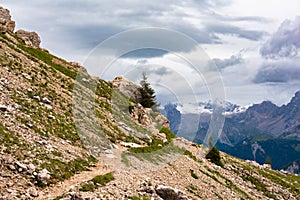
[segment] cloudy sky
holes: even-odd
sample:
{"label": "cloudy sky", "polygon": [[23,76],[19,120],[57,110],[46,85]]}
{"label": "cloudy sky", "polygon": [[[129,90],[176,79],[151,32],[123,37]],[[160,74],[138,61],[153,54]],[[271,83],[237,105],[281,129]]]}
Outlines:
{"label": "cloudy sky", "polygon": [[[288,102],[295,92],[300,89],[300,57],[298,53],[300,46],[300,0],[275,0],[253,1],[232,0],[226,1],[219,0],[177,1],[170,0],[158,1],[124,0],[125,1],[105,0],[36,0],[26,1],[14,0],[4,1],[0,0],[1,5],[9,9],[13,18],[17,24],[17,29],[23,29],[38,32],[42,40],[41,46],[53,53],[70,61],[76,61],[87,64],[88,71],[105,79],[110,79],[117,75],[123,75],[137,82],[141,71],[146,71],[151,82],[157,91],[157,96],[161,102],[184,101],[194,98],[201,101],[211,98],[209,84],[217,80],[213,77],[218,75],[224,86],[224,92],[226,100],[243,105],[251,103],[258,103],[264,100],[270,100],[279,105]],[[99,74],[99,63],[91,66],[87,63],[96,48],[101,48],[102,43],[116,34],[133,29],[155,27],[176,31],[194,40],[197,45],[185,45],[181,39],[176,40],[166,36],[156,37],[161,33],[156,31],[156,35],[134,35],[134,37],[159,43],[169,46],[178,46],[171,52],[152,49],[129,52],[115,60],[104,74]],[[195,71],[187,58],[197,57],[194,48],[202,48],[201,54],[202,60],[211,60],[216,65],[218,70],[209,67],[199,73]],[[131,40],[122,41],[125,43]]]}

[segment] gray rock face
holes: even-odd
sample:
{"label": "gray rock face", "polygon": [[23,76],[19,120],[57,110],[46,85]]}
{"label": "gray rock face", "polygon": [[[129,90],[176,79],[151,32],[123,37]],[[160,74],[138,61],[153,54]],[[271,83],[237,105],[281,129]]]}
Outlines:
{"label": "gray rock face", "polygon": [[8,31],[13,33],[15,28],[15,22],[11,20],[11,16],[9,10],[6,9],[2,7],[0,7],[0,30],[2,33],[6,33]]}
{"label": "gray rock face", "polygon": [[16,33],[16,35],[22,39],[25,43],[25,44],[39,48],[41,41],[41,40],[39,36],[36,32],[30,32],[23,30],[18,30]]}

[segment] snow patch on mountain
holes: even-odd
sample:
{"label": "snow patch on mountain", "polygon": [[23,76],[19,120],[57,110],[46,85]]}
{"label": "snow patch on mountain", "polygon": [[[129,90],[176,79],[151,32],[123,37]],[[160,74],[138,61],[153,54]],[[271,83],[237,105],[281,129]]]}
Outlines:
{"label": "snow patch on mountain", "polygon": [[[208,102],[191,103],[177,104],[175,104],[177,110],[180,111],[181,114],[212,114],[213,112],[214,106],[212,102],[210,101],[206,101]],[[236,104],[233,104],[227,101],[225,102],[220,103],[217,105],[222,107],[224,112],[222,113],[225,115],[230,115],[244,112],[253,104],[245,106],[240,106]]]}

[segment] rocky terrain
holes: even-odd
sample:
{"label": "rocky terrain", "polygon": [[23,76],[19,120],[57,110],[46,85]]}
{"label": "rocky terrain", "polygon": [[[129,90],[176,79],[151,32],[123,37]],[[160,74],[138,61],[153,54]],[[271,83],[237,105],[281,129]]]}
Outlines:
{"label": "rocky terrain", "polygon": [[170,131],[168,120],[158,112],[143,107],[137,103],[139,95],[136,91],[137,86],[120,76],[109,82],[90,76],[80,64],[66,61],[51,54],[46,50],[40,48],[40,40],[37,34],[24,31],[13,32],[15,24],[11,19],[8,9],[0,8],[1,31],[0,38],[0,178],[0,199],[174,199],[299,199],[300,177],[280,171],[271,170],[269,165],[259,165],[255,162],[243,160],[221,153],[222,160],[224,167],[217,166],[205,158],[207,148],[176,136]]}

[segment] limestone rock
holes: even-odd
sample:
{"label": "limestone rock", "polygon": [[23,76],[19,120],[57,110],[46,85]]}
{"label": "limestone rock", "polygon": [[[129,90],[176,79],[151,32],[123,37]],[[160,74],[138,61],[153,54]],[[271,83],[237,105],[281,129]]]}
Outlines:
{"label": "limestone rock", "polygon": [[8,107],[7,109],[7,106],[0,104],[0,111],[4,111],[3,112],[7,111]]}
{"label": "limestone rock", "polygon": [[155,190],[156,192],[161,198],[171,200],[188,200],[188,199],[184,193],[183,192],[168,186],[158,185]]}
{"label": "limestone rock", "polygon": [[137,122],[142,125],[148,126],[149,125],[152,123],[151,117],[150,112],[151,114],[151,109],[147,108],[144,108],[141,104],[137,103],[138,104],[134,104],[130,105],[129,110],[132,118]]}
{"label": "limestone rock", "polygon": [[114,88],[120,90],[123,94],[129,98],[131,98],[137,101],[139,101],[141,99],[141,95],[139,89],[140,87],[134,83],[127,79],[121,76],[118,76],[112,81],[111,82]]}
{"label": "limestone rock", "polygon": [[164,116],[162,114],[158,114],[155,118],[155,121],[159,124],[166,128],[170,128],[170,123],[168,119]]}
{"label": "limestone rock", "polygon": [[16,35],[22,39],[25,43],[25,44],[39,48],[41,41],[41,40],[39,36],[36,32],[30,32],[23,30],[18,30],[16,33]]}
{"label": "limestone rock", "polygon": [[39,195],[37,190],[33,187],[29,188],[28,187],[27,192],[28,194],[33,197],[38,197]]}
{"label": "limestone rock", "polygon": [[75,67],[80,71],[86,73],[88,73],[86,69],[81,63],[75,62],[70,62],[71,65]]}
{"label": "limestone rock", "polygon": [[9,10],[6,9],[2,7],[0,7],[0,30],[2,33],[6,33],[7,31],[12,32],[14,32],[15,26],[15,22],[11,20],[11,16]]}
{"label": "limestone rock", "polygon": [[50,178],[50,172],[48,170],[44,169],[40,171],[37,175],[38,180],[45,184],[47,184]]}

